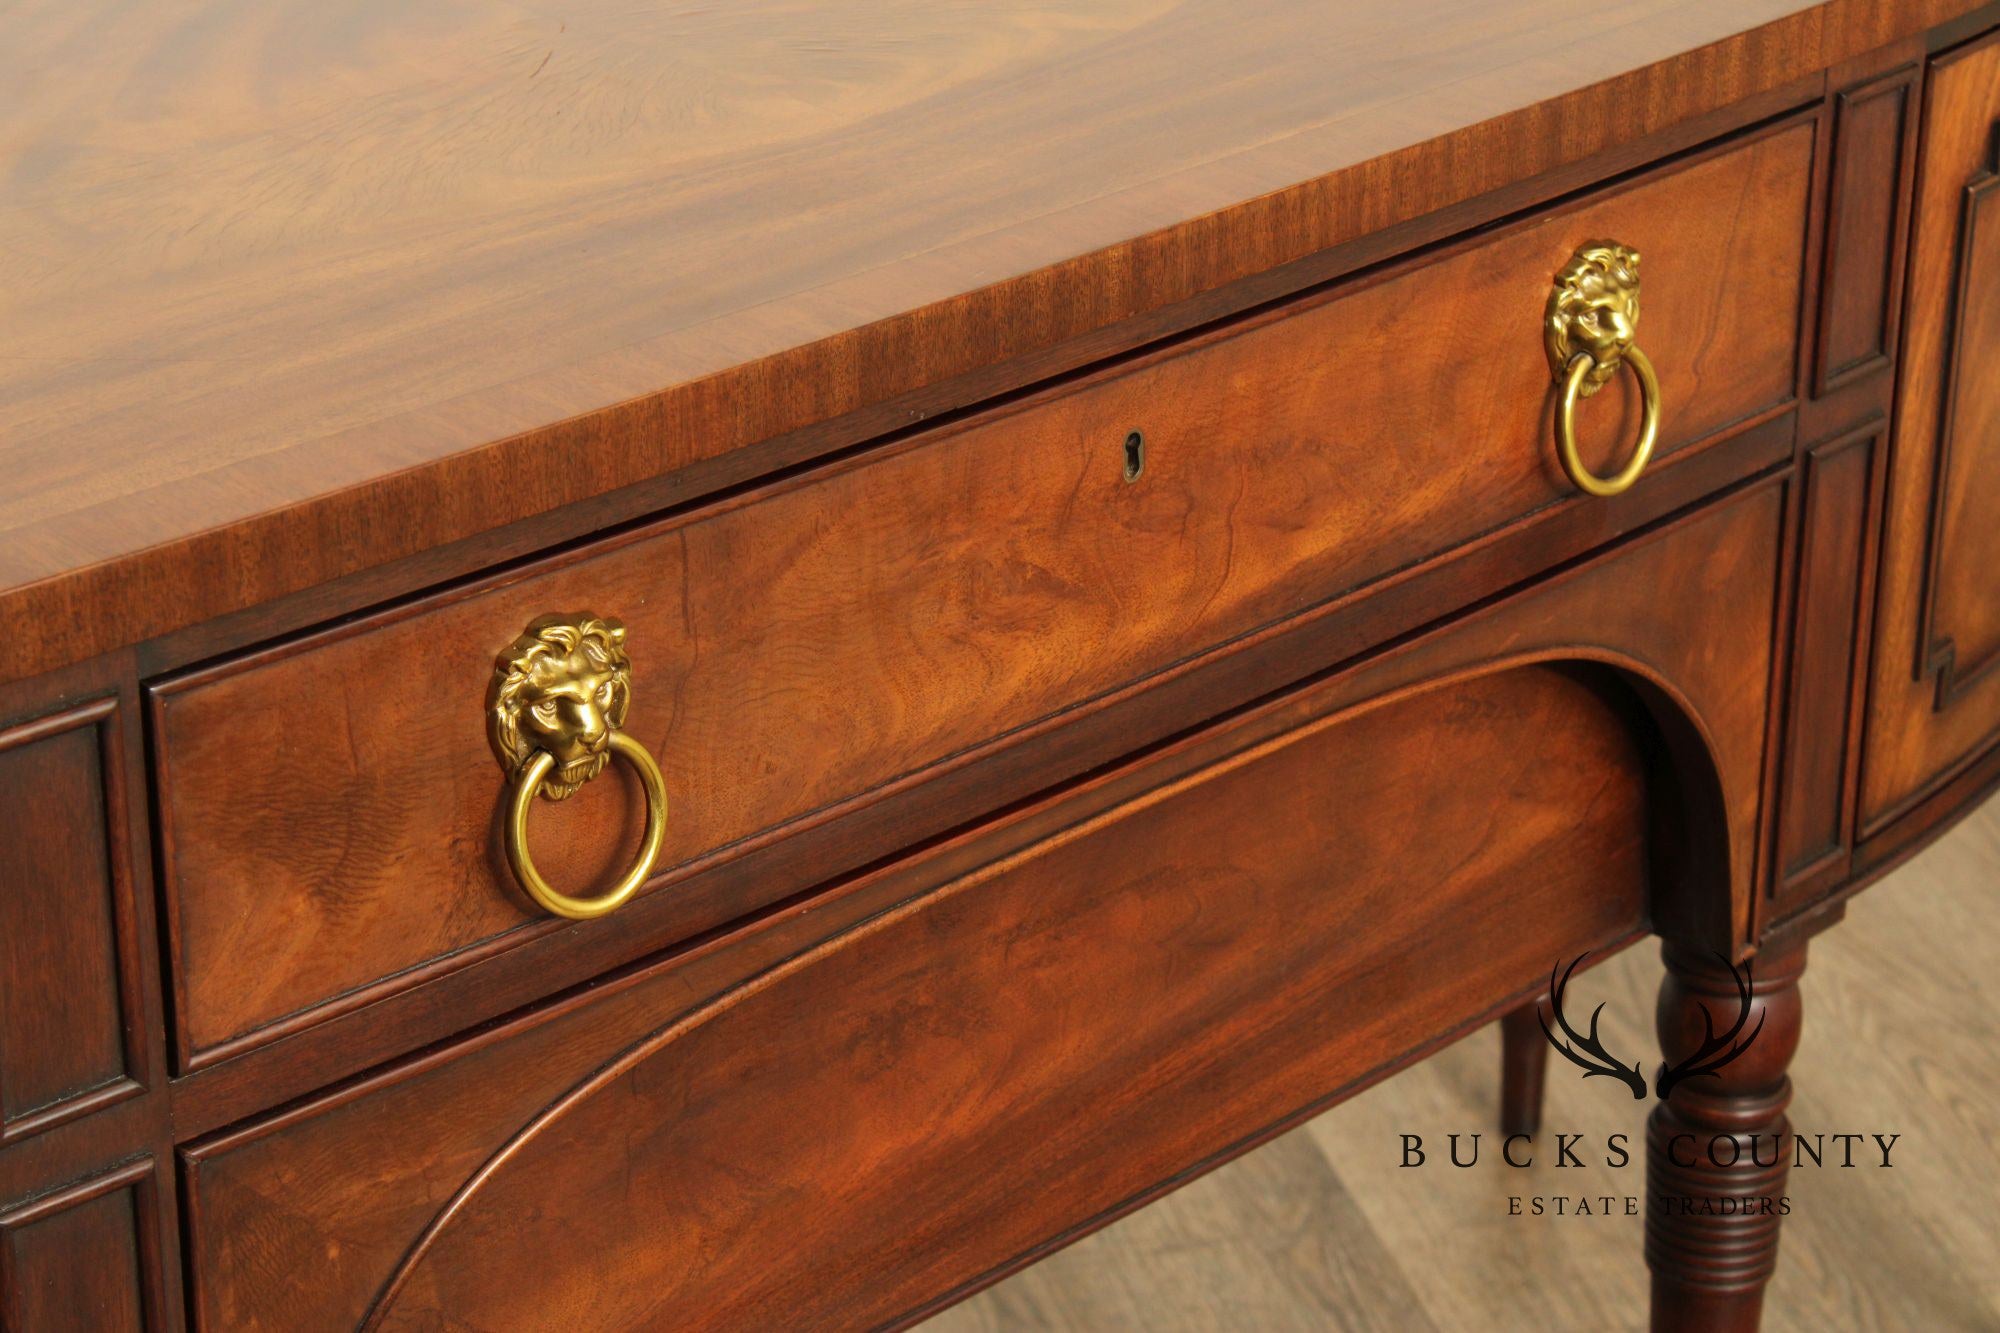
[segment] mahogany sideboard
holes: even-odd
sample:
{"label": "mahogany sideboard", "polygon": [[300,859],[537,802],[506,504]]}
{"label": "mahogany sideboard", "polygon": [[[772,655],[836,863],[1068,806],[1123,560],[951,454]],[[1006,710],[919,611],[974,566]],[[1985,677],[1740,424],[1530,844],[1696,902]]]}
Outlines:
{"label": "mahogany sideboard", "polygon": [[910,1324],[1498,1017],[1508,1018],[1509,1121],[1532,1122],[1552,966],[1662,936],[1661,1056],[1690,1074],[1649,1088],[1646,1245],[1656,1329],[1751,1329],[1776,1260],[1784,1165],[1683,1166],[1670,1139],[1783,1135],[1807,939],[2000,779],[2000,8],[1964,0],[1405,0],[1394,7],[1158,0],[976,4],[121,6],[99,1],[10,11],[0,52],[0,670],[0,1326],[13,1330],[861,1328]]}

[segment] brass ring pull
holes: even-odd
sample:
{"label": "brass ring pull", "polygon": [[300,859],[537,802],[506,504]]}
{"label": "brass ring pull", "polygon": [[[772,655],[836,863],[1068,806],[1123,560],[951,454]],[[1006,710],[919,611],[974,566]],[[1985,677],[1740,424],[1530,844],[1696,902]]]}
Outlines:
{"label": "brass ring pull", "polygon": [[504,841],[508,862],[521,886],[535,902],[554,915],[581,920],[596,918],[618,908],[646,882],[657,863],[664,845],[667,808],[664,780],[659,767],[645,747],[620,731],[608,733],[609,752],[627,760],[639,774],[646,792],[647,818],[645,837],[636,860],[614,887],[599,896],[584,899],[564,894],[548,884],[532,862],[526,842],[528,815],[539,789],[559,762],[547,750],[536,750],[518,772],[513,784]]}
{"label": "brass ring pull", "polygon": [[[1545,312],[1545,348],[1553,376],[1563,386],[1554,424],[1558,458],[1567,476],[1582,492],[1599,497],[1615,496],[1633,487],[1649,461],[1657,441],[1661,412],[1661,393],[1651,363],[1634,342],[1639,314],[1639,253],[1614,242],[1591,242],[1579,249],[1557,275]],[[1628,463],[1612,477],[1598,477],[1583,462],[1576,443],[1575,416],[1578,401],[1597,392],[1628,363],[1640,384],[1643,415],[1638,442]]]}
{"label": "brass ring pull", "polygon": [[[488,710],[489,737],[511,785],[503,842],[507,861],[520,884],[535,903],[556,916],[582,920],[605,915],[632,897],[651,875],[663,851],[668,806],[662,770],[644,746],[621,731],[630,702],[631,682],[625,627],[617,621],[586,614],[540,616],[497,658]],[[615,754],[637,770],[647,795],[646,831],[637,859],[611,890],[591,898],[572,897],[553,888],[536,869],[527,846],[527,820],[536,795],[554,801],[565,800],[598,774]]]}
{"label": "brass ring pull", "polygon": [[1590,471],[1580,456],[1575,435],[1574,414],[1584,386],[1595,364],[1588,353],[1579,352],[1571,361],[1554,424],[1559,459],[1570,480],[1583,492],[1598,497],[1616,496],[1634,485],[1649,461],[1657,439],[1660,411],[1660,394],[1657,379],[1650,362],[1635,344],[1624,349],[1622,360],[1636,374],[1642,394],[1642,422],[1638,442],[1627,464],[1612,477],[1600,477]]}

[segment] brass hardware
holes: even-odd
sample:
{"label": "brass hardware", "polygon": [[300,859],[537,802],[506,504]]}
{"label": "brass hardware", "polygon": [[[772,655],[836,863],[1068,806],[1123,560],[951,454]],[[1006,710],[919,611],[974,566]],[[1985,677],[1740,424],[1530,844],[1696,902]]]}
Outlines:
{"label": "brass hardware", "polygon": [[[1656,442],[1661,412],[1659,385],[1650,362],[1634,341],[1639,312],[1639,253],[1614,242],[1592,242],[1580,248],[1557,275],[1545,313],[1545,348],[1554,378],[1564,386],[1554,422],[1558,455],[1566,474],[1580,490],[1602,498],[1629,490],[1646,467]],[[1582,462],[1576,443],[1574,417],[1578,400],[1592,396],[1628,364],[1638,379],[1643,400],[1640,438],[1626,467],[1610,478],[1597,477]]]}
{"label": "brass hardware", "polygon": [[515,777],[505,830],[505,848],[510,866],[529,897],[557,916],[582,920],[604,915],[626,902],[649,877],[663,849],[667,804],[662,774],[647,749],[623,732],[608,732],[608,750],[628,760],[639,773],[646,792],[648,810],[645,837],[636,861],[610,890],[593,898],[578,898],[561,893],[546,882],[532,862],[526,845],[527,819],[537,788],[559,762],[547,751],[537,749]]}
{"label": "brass hardware", "polygon": [[[498,656],[487,716],[491,743],[510,780],[510,801],[503,842],[510,867],[531,898],[554,915],[586,920],[607,913],[626,901],[649,877],[661,854],[668,808],[663,776],[649,752],[621,730],[630,704],[630,662],[624,646],[626,631],[621,622],[585,614],[540,616]],[[615,753],[639,771],[648,805],[646,832],[637,860],[610,891],[589,899],[570,897],[552,888],[534,867],[526,842],[528,814],[536,794],[561,802],[598,774]]]}
{"label": "brass hardware", "polygon": [[1145,462],[1145,439],[1140,431],[1135,430],[1128,433],[1124,443],[1124,460],[1123,479],[1129,483],[1137,480],[1142,474]]}

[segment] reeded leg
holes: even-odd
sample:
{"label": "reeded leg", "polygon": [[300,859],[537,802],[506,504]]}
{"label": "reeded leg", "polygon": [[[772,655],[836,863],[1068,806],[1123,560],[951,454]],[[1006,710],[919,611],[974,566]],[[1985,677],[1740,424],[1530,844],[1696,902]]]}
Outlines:
{"label": "reeded leg", "polygon": [[1544,1000],[1538,999],[1502,1017],[1502,1085],[1500,1124],[1503,1135],[1536,1134],[1541,1118],[1544,1081],[1549,1048],[1537,1016],[1537,1008]]}
{"label": "reeded leg", "polygon": [[1797,984],[1806,959],[1803,941],[1758,955],[1745,1001],[1737,975],[1718,957],[1669,942],[1663,951],[1667,967],[1655,1017],[1664,1058],[1690,1067],[1689,1076],[1675,1082],[1649,1118],[1645,1254],[1652,1276],[1652,1326],[1656,1333],[1731,1333],[1758,1328],[1765,1285],[1776,1265],[1783,1189],[1793,1150],[1785,1108],[1792,1092],[1786,1070],[1797,1047],[1802,1017]]}

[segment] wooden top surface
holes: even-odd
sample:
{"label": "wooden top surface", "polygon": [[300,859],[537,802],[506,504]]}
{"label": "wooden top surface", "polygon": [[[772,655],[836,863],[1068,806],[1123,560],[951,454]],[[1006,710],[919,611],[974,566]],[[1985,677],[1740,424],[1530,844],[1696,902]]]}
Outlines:
{"label": "wooden top surface", "polygon": [[446,0],[196,7],[58,1],[10,11],[0,64],[0,614],[9,669],[36,669],[158,635],[868,409],[1049,348],[1775,87],[1971,8],[1971,0],[1422,0],[1344,5],[1305,0],[869,0],[776,0],[712,5]]}

